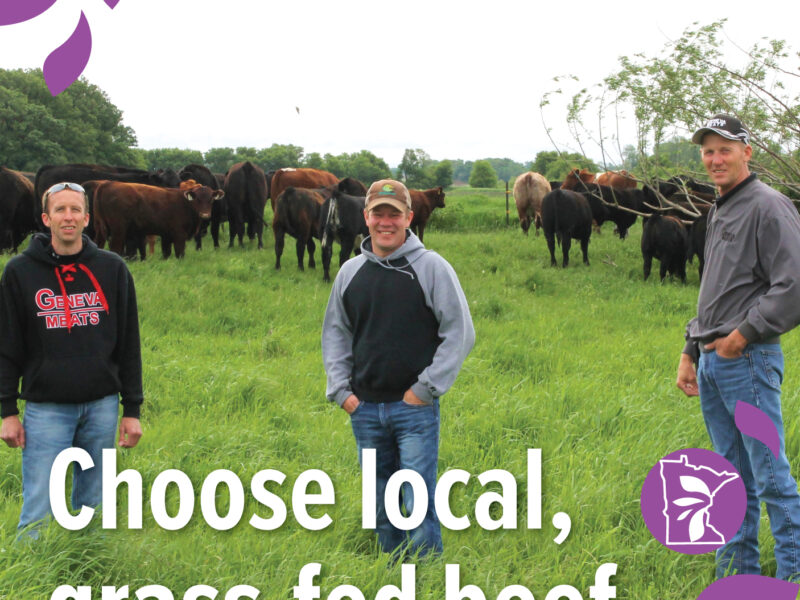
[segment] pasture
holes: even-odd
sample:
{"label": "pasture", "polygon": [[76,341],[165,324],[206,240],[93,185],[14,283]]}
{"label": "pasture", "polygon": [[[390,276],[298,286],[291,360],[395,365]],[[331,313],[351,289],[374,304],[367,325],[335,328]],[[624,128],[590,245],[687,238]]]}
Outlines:
{"label": "pasture", "polygon": [[[456,487],[450,502],[454,515],[468,514],[472,526],[462,531],[444,530],[444,556],[416,566],[417,598],[444,599],[446,563],[461,565],[461,586],[475,584],[491,599],[512,583],[525,586],[540,600],[556,585],[573,585],[586,600],[598,565],[617,562],[616,597],[640,600],[693,600],[713,579],[712,555],[684,556],[663,548],[648,532],[640,516],[639,495],[644,476],[660,457],[684,447],[709,447],[697,399],[685,399],[673,385],[685,324],[695,310],[698,285],[696,263],[688,267],[688,283],[642,281],[641,223],[635,224],[627,241],[614,237],[610,223],[589,243],[590,268],[582,265],[575,247],[569,269],[551,268],[543,235],[523,237],[511,206],[511,226],[506,229],[503,192],[465,189],[447,193],[447,208],[433,212],[425,242],[453,264],[468,298],[477,333],[476,344],[452,390],[442,400],[440,472],[457,467],[473,474],[467,487]],[[137,589],[149,584],[165,585],[179,599],[191,585],[205,584],[220,590],[219,599],[234,585],[248,584],[260,590],[259,599],[289,599],[303,565],[321,562],[321,576],[315,579],[324,599],[339,584],[355,585],[370,599],[384,584],[400,585],[400,568],[378,553],[371,532],[361,529],[361,477],[347,415],[324,399],[325,379],[320,353],[320,328],[330,285],[323,283],[321,269],[298,272],[290,242],[281,271],[275,271],[272,232],[259,252],[252,241],[243,249],[188,249],[185,260],[130,262],[139,300],[144,370],[143,438],[137,449],[118,453],[118,469],[135,468],[144,480],[144,527],[140,530],[101,530],[97,519],[87,530],[72,532],[55,525],[33,546],[12,543],[21,502],[19,450],[0,448],[0,600],[46,599],[61,584],[92,586],[95,599],[103,585]],[[191,523],[178,531],[165,531],[155,523],[148,503],[150,484],[166,469],[181,469],[194,483],[196,502]],[[203,479],[216,468],[234,471],[247,492],[243,519],[230,531],[216,531],[201,518],[199,496]],[[475,477],[488,469],[506,469],[518,480],[517,529],[485,531],[475,521],[475,503],[484,490]],[[325,471],[334,483],[335,505],[312,508],[312,516],[330,515],[333,524],[318,532],[300,527],[291,510],[292,484],[303,471],[313,468]],[[289,508],[285,524],[273,531],[260,531],[247,524],[251,514],[271,515],[248,491],[254,473],[273,468],[287,475],[284,484],[269,486]],[[800,383],[798,334],[784,337],[787,367],[783,401],[787,424],[787,453],[800,468],[800,435],[796,419]],[[526,449],[542,448],[542,530],[526,530]],[[559,510],[570,514],[573,529],[564,543],[557,546],[551,518]],[[774,574],[771,539],[764,516],[761,551],[765,574]],[[219,514],[227,513],[227,492],[217,496]],[[120,500],[119,523],[126,523],[127,502]],[[171,515],[177,510],[177,493],[169,493]]]}

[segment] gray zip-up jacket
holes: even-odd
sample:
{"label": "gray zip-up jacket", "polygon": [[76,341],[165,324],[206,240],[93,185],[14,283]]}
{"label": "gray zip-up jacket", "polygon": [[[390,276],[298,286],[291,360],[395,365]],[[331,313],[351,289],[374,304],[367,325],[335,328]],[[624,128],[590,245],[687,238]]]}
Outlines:
{"label": "gray zip-up jacket", "polygon": [[344,263],[334,282],[325,315],[322,333],[322,353],[327,376],[327,398],[341,405],[352,392],[363,402],[389,402],[401,400],[405,391],[410,388],[423,402],[430,403],[445,393],[454,382],[463,362],[474,344],[475,334],[467,302],[455,272],[446,260],[436,253],[426,249],[415,235],[407,230],[406,242],[388,257],[380,258],[372,252],[369,236],[362,242],[360,255]]}
{"label": "gray zip-up jacket", "polygon": [[736,329],[751,343],[773,338],[787,332],[800,323],[800,216],[788,198],[752,176],[719,200],[709,213],[705,251],[705,267],[699,293],[697,317],[692,319],[687,326],[684,353],[697,357],[692,347],[698,342],[707,342],[727,335]]}

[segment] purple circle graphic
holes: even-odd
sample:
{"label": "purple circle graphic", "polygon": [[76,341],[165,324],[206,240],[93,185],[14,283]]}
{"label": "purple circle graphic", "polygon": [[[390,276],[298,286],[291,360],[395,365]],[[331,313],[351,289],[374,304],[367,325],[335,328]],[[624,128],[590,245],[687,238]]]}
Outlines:
{"label": "purple circle graphic", "polygon": [[661,544],[674,551],[686,554],[703,554],[719,548],[737,532],[743,521],[746,508],[746,492],[740,475],[729,461],[718,454],[707,449],[691,448],[673,452],[658,461],[647,475],[642,488],[641,499],[641,510],[644,521],[651,533]]}

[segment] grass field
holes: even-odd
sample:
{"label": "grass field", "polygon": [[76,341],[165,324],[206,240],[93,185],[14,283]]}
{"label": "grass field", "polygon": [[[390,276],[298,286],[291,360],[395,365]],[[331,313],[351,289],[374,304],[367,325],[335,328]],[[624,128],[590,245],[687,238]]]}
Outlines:
{"label": "grass field", "polygon": [[[512,583],[524,586],[539,600],[557,585],[572,585],[587,599],[598,565],[617,562],[617,598],[694,600],[713,579],[712,555],[684,556],[663,548],[647,531],[640,516],[639,495],[645,475],[661,456],[685,447],[709,447],[698,403],[682,396],[673,385],[685,324],[695,310],[698,284],[696,265],[689,268],[689,283],[642,281],[639,223],[625,242],[613,237],[610,224],[590,244],[591,267],[584,267],[574,246],[569,269],[551,268],[543,236],[523,237],[513,214],[506,228],[504,193],[466,189],[447,194],[447,208],[437,211],[424,239],[454,265],[468,298],[477,333],[476,344],[452,390],[442,400],[440,472],[457,467],[474,474],[468,485],[452,494],[453,513],[469,515],[473,526],[463,531],[444,531],[444,555],[416,567],[417,598],[445,599],[445,563],[460,564],[461,586],[475,584],[491,599]],[[351,584],[373,599],[381,585],[400,585],[400,565],[391,566],[376,550],[371,532],[361,529],[361,478],[347,415],[324,399],[325,380],[320,353],[320,326],[330,288],[319,270],[297,271],[292,243],[287,243],[282,270],[275,272],[271,233],[263,249],[188,250],[185,260],[130,262],[138,291],[144,366],[143,440],[135,450],[118,453],[118,468],[138,469],[145,483],[143,530],[102,530],[98,524],[74,533],[55,525],[33,547],[13,543],[21,502],[20,452],[2,447],[0,465],[0,599],[47,599],[60,584],[92,586],[92,598],[101,598],[100,586],[129,586],[131,594],[150,583],[167,587],[178,600],[191,585],[206,584],[219,590],[219,600],[235,585],[248,584],[260,590],[259,599],[289,599],[303,565],[321,562],[322,574],[315,581],[325,599],[337,585]],[[246,489],[256,472],[273,468],[287,475],[284,484],[270,487],[289,507],[286,522],[275,531],[260,531],[247,524],[251,515],[271,516],[247,491],[243,520],[228,532],[208,526],[200,513],[200,486],[207,475],[218,468],[235,472]],[[181,469],[193,481],[196,501],[190,525],[167,532],[153,521],[149,503],[150,484],[166,469]],[[505,469],[517,477],[518,529],[484,531],[473,518],[478,496],[498,486],[481,487],[475,476],[489,469]],[[302,472],[314,468],[328,473],[335,489],[335,505],[311,509],[313,516],[329,513],[333,524],[320,532],[299,526],[291,508],[292,486]],[[543,529],[526,530],[526,449],[543,449]],[[797,334],[784,337],[788,368],[784,388],[784,416],[798,410]],[[560,510],[570,514],[573,529],[563,545],[555,545],[551,517]],[[800,436],[796,419],[787,419],[787,453],[800,468]],[[761,530],[765,574],[775,574],[767,522]],[[227,513],[227,491],[215,500],[221,515]],[[168,497],[171,515],[178,509],[174,485]],[[118,520],[124,524],[127,502],[121,501]]]}

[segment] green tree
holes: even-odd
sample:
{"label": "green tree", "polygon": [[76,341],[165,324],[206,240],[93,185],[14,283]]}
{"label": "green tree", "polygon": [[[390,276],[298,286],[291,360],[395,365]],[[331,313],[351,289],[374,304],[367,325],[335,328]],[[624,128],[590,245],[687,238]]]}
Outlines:
{"label": "green tree", "polygon": [[433,186],[440,186],[444,188],[451,186],[453,183],[453,179],[454,169],[451,161],[447,160],[443,160],[436,165],[433,171]]}
{"label": "green tree", "polygon": [[472,171],[473,161],[466,161],[459,159],[451,161],[453,165],[453,171],[454,169],[453,178],[454,182],[467,182]]}
{"label": "green tree", "polygon": [[325,169],[325,161],[323,157],[317,152],[312,152],[304,157],[302,164],[303,167],[307,168],[311,168],[323,170]]}
{"label": "green tree", "polygon": [[547,173],[551,164],[559,160],[559,152],[555,151],[539,151],[530,166],[530,170],[543,175]]}
{"label": "green tree", "polygon": [[136,150],[136,137],[132,129],[122,124],[122,112],[112,104],[105,93],[82,77],[55,98],[51,95],[44,82],[41,70],[19,70],[0,70],[0,162],[10,167],[32,170],[45,163],[64,162],[87,162],[144,168],[142,157]]}
{"label": "green tree", "polygon": [[216,147],[208,150],[204,155],[203,163],[214,173],[226,173],[231,166],[237,162],[235,153],[232,147]]}
{"label": "green tree", "polygon": [[433,183],[433,178],[431,166],[433,161],[427,153],[421,149],[406,149],[398,168],[400,177],[409,188],[429,188]]}
{"label": "green tree", "polygon": [[479,160],[474,163],[469,179],[469,186],[476,188],[494,188],[497,184],[497,175],[488,160]]}
{"label": "green tree", "polygon": [[368,186],[375,181],[391,177],[391,171],[387,163],[381,158],[366,150],[361,150],[360,152],[350,155],[350,164],[347,172],[347,176],[355,177],[363,183]]}
{"label": "green tree", "polygon": [[16,90],[0,86],[0,163],[12,169],[35,171],[43,164],[68,162],[66,151],[57,141],[63,134],[64,125],[58,121],[41,105],[29,102],[25,94]]}
{"label": "green tree", "polygon": [[163,169],[171,168],[177,171],[189,164],[203,164],[203,154],[199,151],[195,150],[172,148],[162,148],[160,149],[143,150],[142,153],[146,162],[146,168],[150,170]]}
{"label": "green tree", "polygon": [[256,152],[256,158],[252,159],[255,162],[266,172],[288,167],[295,168],[303,166],[304,151],[302,147],[289,144],[273,144],[268,148],[262,149]]}
{"label": "green tree", "polygon": [[367,186],[372,182],[384,178],[391,177],[391,170],[385,161],[366,149],[352,154],[344,153],[337,155],[325,154],[323,168],[340,178],[353,177],[359,180]]}
{"label": "green tree", "polygon": [[260,151],[253,147],[244,147],[242,146],[235,149],[235,154],[236,162],[242,162],[249,161],[258,164],[263,170],[263,167],[258,159],[259,152]]}
{"label": "green tree", "polygon": [[705,172],[697,146],[691,143],[689,139],[676,136],[670,140],[659,144],[654,150],[653,160],[663,167],[665,175],[688,174],[706,177]]}
{"label": "green tree", "polygon": [[324,156],[324,161],[325,167],[323,168],[340,178],[344,177],[348,167],[346,155],[333,155],[327,152]]}
{"label": "green tree", "polygon": [[527,170],[524,164],[512,160],[508,158],[488,158],[487,160],[492,166],[498,178],[504,181],[508,181]]}

